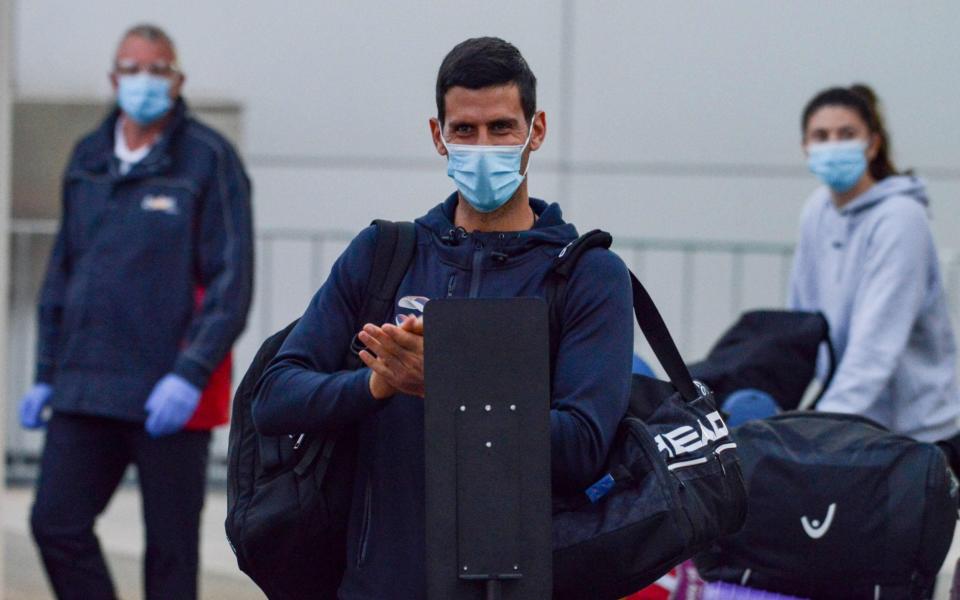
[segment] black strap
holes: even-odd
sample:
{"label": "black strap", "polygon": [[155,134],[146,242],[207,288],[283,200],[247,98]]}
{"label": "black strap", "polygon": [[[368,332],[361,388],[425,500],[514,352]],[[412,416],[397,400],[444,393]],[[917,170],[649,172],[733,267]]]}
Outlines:
{"label": "black strap", "polygon": [[[414,256],[416,241],[415,225],[410,222],[394,222],[376,219],[372,224],[377,226],[378,232],[371,270],[358,316],[355,329],[359,330],[365,323],[379,321],[387,314],[402,280]],[[313,436],[294,470],[300,477],[307,471],[322,449],[322,460],[315,475],[317,486],[321,483],[337,440],[337,434]],[[364,348],[354,336],[344,362],[344,369],[355,370],[364,366],[357,353]]]}
{"label": "black strap", "polygon": [[580,258],[587,251],[594,248],[609,249],[612,243],[612,236],[608,233],[599,229],[595,229],[579,237],[565,246],[555,259],[552,268],[552,275],[546,288],[546,299],[548,306],[549,331],[551,370],[551,382],[562,333],[562,319],[566,297],[566,289],[569,278]]}
{"label": "black strap", "polygon": [[828,367],[828,371],[821,388],[817,396],[809,406],[807,410],[814,410],[827,391],[835,375],[837,367],[836,353],[835,348],[830,337],[829,323],[824,315],[821,311],[820,316],[823,320],[824,324],[824,339],[821,341],[826,345],[827,351]]}
{"label": "black strap", "polygon": [[658,309],[647,291],[633,272],[630,273],[632,283],[634,310],[637,320],[645,337],[672,384],[689,403],[696,400],[700,395],[690,373],[675,344]]}
{"label": "black strap", "polygon": [[295,466],[294,471],[298,477],[302,477],[307,471],[320,452],[321,448],[325,448],[330,445],[332,454],[332,447],[335,443],[336,439],[332,437],[327,438],[325,443],[323,437],[317,437],[308,445],[301,460]]}
{"label": "black strap", "polygon": [[612,236],[607,232],[598,229],[594,229],[584,234],[564,247],[555,260],[553,271],[562,277],[568,279],[583,253],[593,248],[600,248],[609,249],[612,244]]}
{"label": "black strap", "polygon": [[[370,274],[355,327],[357,331],[366,323],[379,321],[386,314],[394,301],[394,297],[413,257],[416,241],[415,227],[413,223],[376,220],[372,224],[377,226],[378,232]],[[364,348],[355,335],[351,342],[350,351],[345,359],[345,368],[351,370],[359,369],[364,365],[357,355]]]}
{"label": "black strap", "polygon": [[338,440],[338,436],[330,436],[325,439],[321,437],[311,443],[304,455],[293,470],[298,477],[303,477],[308,471],[315,459],[319,456],[320,462],[314,471],[314,480],[318,488],[322,483]]}
{"label": "black strap", "polygon": [[[680,354],[659,311],[649,294],[635,275],[631,271],[634,311],[638,322],[644,335],[674,387],[689,402],[696,400],[700,395],[687,367]],[[565,303],[566,285],[580,257],[591,248],[610,248],[613,239],[609,233],[599,230],[592,230],[567,245],[556,258],[552,269],[555,276],[552,284],[547,287],[547,297],[550,313],[551,364],[555,363],[560,340],[563,309]]]}

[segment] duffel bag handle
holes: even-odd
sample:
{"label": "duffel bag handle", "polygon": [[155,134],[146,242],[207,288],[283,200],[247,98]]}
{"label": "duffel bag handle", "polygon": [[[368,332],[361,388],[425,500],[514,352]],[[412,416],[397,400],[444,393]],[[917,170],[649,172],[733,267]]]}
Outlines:
{"label": "duffel bag handle", "polygon": [[632,284],[634,310],[637,321],[647,341],[667,375],[670,381],[686,401],[692,402],[698,398],[700,394],[685,363],[682,358],[670,333],[659,311],[649,294],[634,273],[630,272]]}

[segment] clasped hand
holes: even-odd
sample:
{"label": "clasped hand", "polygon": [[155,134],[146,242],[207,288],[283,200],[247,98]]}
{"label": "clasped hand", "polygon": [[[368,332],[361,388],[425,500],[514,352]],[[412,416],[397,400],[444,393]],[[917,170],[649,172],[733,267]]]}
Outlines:
{"label": "clasped hand", "polygon": [[372,372],[369,382],[371,394],[377,399],[384,400],[398,393],[424,397],[423,356],[423,317],[408,316],[399,326],[391,324],[380,326],[366,324],[358,334],[358,338],[367,348],[359,353],[359,357]]}

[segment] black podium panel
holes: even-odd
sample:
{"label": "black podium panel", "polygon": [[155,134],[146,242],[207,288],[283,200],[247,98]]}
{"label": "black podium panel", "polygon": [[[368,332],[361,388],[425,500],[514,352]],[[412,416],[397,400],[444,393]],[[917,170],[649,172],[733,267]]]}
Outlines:
{"label": "black podium panel", "polygon": [[550,398],[549,346],[546,303],[534,298],[505,299],[446,299],[430,301],[425,308],[425,370],[426,558],[428,599],[433,600],[500,598],[508,600],[540,600],[551,597],[551,526],[549,410]]}

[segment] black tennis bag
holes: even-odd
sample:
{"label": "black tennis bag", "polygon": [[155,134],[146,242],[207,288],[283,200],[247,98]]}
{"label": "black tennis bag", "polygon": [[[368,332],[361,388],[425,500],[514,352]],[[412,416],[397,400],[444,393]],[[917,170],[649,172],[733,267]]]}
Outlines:
{"label": "black tennis bag", "polygon": [[709,385],[721,406],[730,393],[746,388],[758,389],[772,396],[782,410],[792,410],[798,407],[810,382],[814,376],[820,344],[826,344],[830,361],[829,372],[821,389],[825,391],[832,378],[835,362],[833,349],[829,336],[829,325],[823,313],[779,310],[757,310],[744,313],[736,323],[722,335],[704,360],[690,365],[691,376]]}
{"label": "black tennis bag", "polygon": [[[356,461],[356,434],[353,428],[329,435],[262,436],[256,431],[250,414],[257,382],[295,325],[296,321],[263,343],[238,387],[234,399],[228,449],[226,534],[240,567],[264,592],[270,600],[334,599],[346,566],[346,531],[352,496]],[[372,268],[355,330],[367,322],[380,322],[390,310],[396,292],[414,253],[415,233],[413,224],[376,221],[378,233]],[[354,345],[344,360],[344,369],[359,369],[362,365]]]}
{"label": "black tennis bag", "polygon": [[748,422],[733,431],[749,491],[747,521],[739,533],[721,538],[712,549],[696,557],[696,565],[705,579],[732,582],[779,593],[817,599],[926,599],[952,542],[958,507],[957,484],[941,451],[933,444],[923,443],[895,434],[860,416],[806,412],[785,413],[768,419]]}
{"label": "black tennis bag", "polygon": [[[670,379],[669,383],[638,375],[634,376],[629,410],[620,427],[608,459],[606,474],[581,495],[554,499],[553,539],[554,597],[573,600],[621,598],[655,581],[675,565],[710,546],[717,537],[738,531],[746,514],[746,495],[734,443],[707,387],[693,381],[653,301],[636,277],[632,275],[635,314],[645,336]],[[594,231],[578,241],[584,245],[610,245],[609,234]]]}

